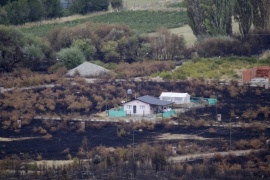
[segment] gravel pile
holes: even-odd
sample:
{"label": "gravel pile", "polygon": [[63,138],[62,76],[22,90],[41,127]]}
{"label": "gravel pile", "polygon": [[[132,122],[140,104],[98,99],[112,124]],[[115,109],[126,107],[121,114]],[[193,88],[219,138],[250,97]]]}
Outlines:
{"label": "gravel pile", "polygon": [[78,73],[82,76],[96,76],[102,73],[106,73],[110,71],[102,67],[92,63],[86,62],[85,62],[75,68],[70,70],[71,71],[68,71],[67,75],[69,76],[73,76],[77,73]]}

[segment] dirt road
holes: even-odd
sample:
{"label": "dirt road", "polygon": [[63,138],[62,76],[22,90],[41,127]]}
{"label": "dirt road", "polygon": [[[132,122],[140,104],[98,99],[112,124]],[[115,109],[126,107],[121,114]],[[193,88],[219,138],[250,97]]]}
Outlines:
{"label": "dirt road", "polygon": [[253,151],[260,151],[258,150],[251,149],[247,150],[238,150],[232,151],[220,152],[204,153],[194,154],[190,154],[178,156],[170,157],[169,160],[170,163],[176,163],[189,161],[197,159],[207,158],[211,158],[215,156],[215,155],[219,155],[223,156],[230,155],[239,156],[246,155]]}

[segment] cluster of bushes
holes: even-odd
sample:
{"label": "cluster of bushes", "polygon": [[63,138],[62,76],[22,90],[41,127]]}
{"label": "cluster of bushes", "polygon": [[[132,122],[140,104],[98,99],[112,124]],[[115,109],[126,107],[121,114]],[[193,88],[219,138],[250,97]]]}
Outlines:
{"label": "cluster of bushes", "polygon": [[148,76],[154,73],[165,71],[169,71],[175,68],[175,63],[172,61],[144,61],[142,62],[136,62],[131,64],[127,63],[122,63],[118,65],[115,69],[115,72],[117,72],[119,78],[139,77],[143,77]]}
{"label": "cluster of bushes", "polygon": [[[184,38],[174,35],[167,30],[161,29],[156,35],[148,36],[134,34],[128,26],[124,25],[116,25],[102,24],[96,25],[87,23],[76,27],[66,28],[58,28],[51,31],[47,37],[55,50],[58,51],[58,56],[60,61],[64,61],[66,65],[70,68],[76,64],[78,64],[85,60],[89,60],[98,59],[105,63],[115,63],[124,62],[129,63],[147,60],[147,59],[164,60],[172,60],[182,56],[182,54],[186,47],[185,45]],[[71,64],[70,61],[75,63]]]}
{"label": "cluster of bushes", "polygon": [[219,56],[223,57],[234,56],[250,56],[259,54],[270,47],[270,40],[269,42],[270,34],[270,30],[256,29],[251,31],[243,37],[239,35],[235,35],[231,37],[212,37],[206,38],[200,42],[197,42],[190,50],[190,52],[197,52],[197,54],[201,57],[215,57]]}

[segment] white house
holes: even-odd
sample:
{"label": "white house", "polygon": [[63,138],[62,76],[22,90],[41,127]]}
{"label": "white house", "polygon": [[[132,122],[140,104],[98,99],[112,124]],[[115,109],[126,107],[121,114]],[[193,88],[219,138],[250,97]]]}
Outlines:
{"label": "white house", "polygon": [[164,101],[168,101],[172,102],[176,104],[185,104],[190,103],[190,95],[188,93],[184,93],[168,92],[162,92],[159,98]]}
{"label": "white house", "polygon": [[158,98],[147,95],[146,96],[142,96],[128,102],[124,103],[124,111],[125,111],[127,115],[148,115],[155,114],[161,112],[163,112],[163,109],[167,108],[169,105],[173,104],[173,102],[165,101],[158,99]]}

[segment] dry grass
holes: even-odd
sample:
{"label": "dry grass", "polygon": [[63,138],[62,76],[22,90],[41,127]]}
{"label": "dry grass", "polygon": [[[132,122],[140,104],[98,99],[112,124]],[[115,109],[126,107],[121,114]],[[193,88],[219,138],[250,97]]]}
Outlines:
{"label": "dry grass", "polygon": [[208,138],[204,138],[196,135],[178,134],[165,133],[161,135],[158,138],[158,140],[188,140],[186,139],[193,140],[208,140]]}
{"label": "dry grass", "polygon": [[12,138],[0,137],[0,142],[6,142],[19,141],[33,139],[42,138],[40,137],[26,137],[16,138]]}
{"label": "dry grass", "polygon": [[25,23],[26,24],[15,26],[20,29],[21,28],[31,28],[29,27],[44,25],[49,24],[53,24],[62,23],[75,20],[88,18],[91,17],[104,14],[107,13],[111,12],[109,11],[105,11],[107,12],[98,12],[92,13],[85,15],[74,15],[66,17],[59,18],[48,20],[44,20],[36,22],[33,22]]}

